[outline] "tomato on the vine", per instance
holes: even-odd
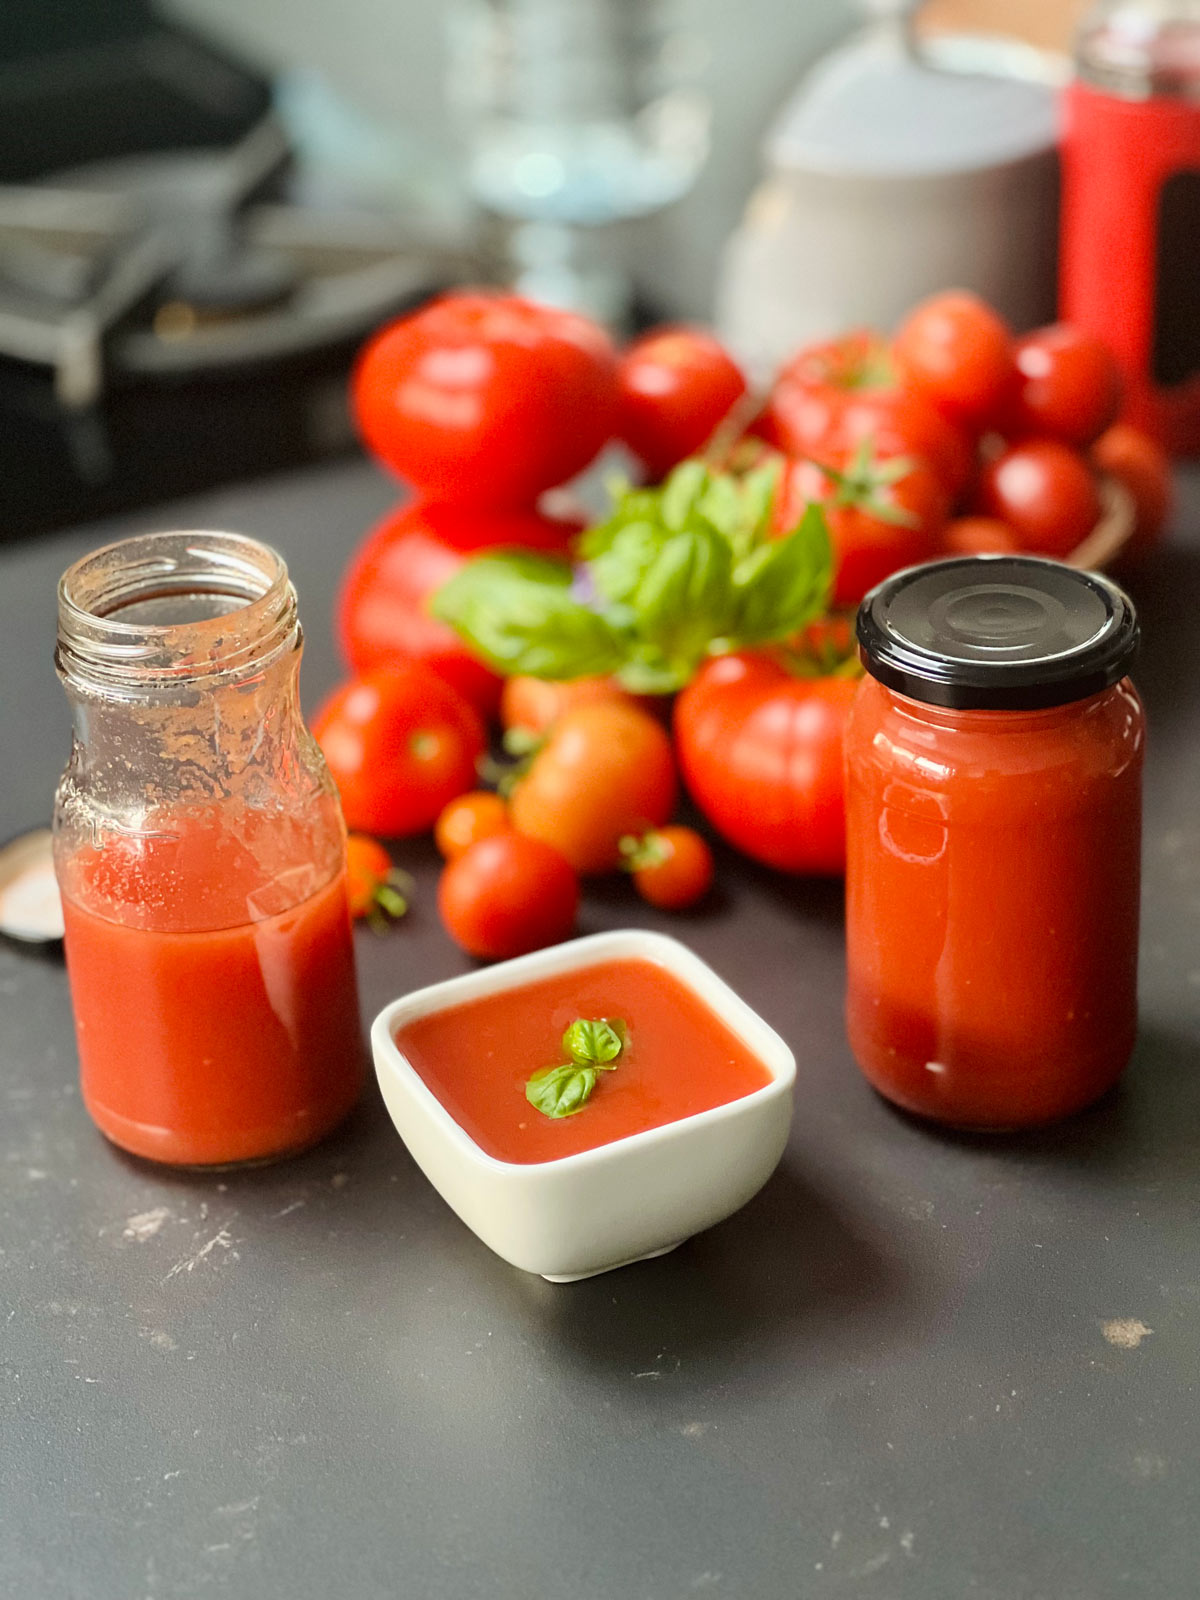
[[[362,351],[352,382],[352,402],[363,437],[377,456],[430,498],[493,506],[530,506],[542,492],[581,472],[611,435],[616,413],[615,351],[603,329],[583,316],[507,294],[477,291],[450,293],[381,330]]]
[[[1121,381],[1118,365],[1110,347],[1095,335],[1068,324],[1055,324],[1029,333],[1017,341],[1013,352],[1019,380],[1001,420],[1002,430],[1009,439],[1036,436],[1053,437],[1071,446],[1084,447],[1096,439],[1113,421],[1120,403]]]
[[[1070,554],[1094,527],[1101,509],[1095,478],[1087,463],[1078,453],[1056,440],[1036,439],[1012,445],[982,470],[979,487],[979,509],[986,515],[996,517],[1010,525],[1024,550],[1060,557]]]
[[[756,427],[763,437],[788,454],[822,459],[851,452],[867,440],[880,454],[921,457],[928,462],[953,498],[967,485],[973,466],[972,441],[920,394],[902,386],[886,343],[875,333],[861,329],[839,339],[803,348],[781,372]]]
[[[388,853],[378,841],[364,834],[349,833],[346,843],[348,903],[352,918],[368,920],[372,927],[380,931],[390,922],[403,916],[408,908],[409,882],[405,874],[395,868]]]
[[[435,842],[444,859],[452,860],[479,840],[507,830],[511,826],[505,801],[496,793],[483,790],[467,792],[450,801],[438,816],[435,827]]]
[[[731,356],[713,335],[699,328],[680,326],[655,329],[630,345],[618,360],[619,413],[616,432],[642,462],[652,480],[658,481],[679,462],[700,449],[746,390],[745,378]]]
[[[455,631],[429,613],[431,596],[465,564],[465,551],[491,545],[520,546],[564,554],[576,528],[529,512],[499,512],[417,502],[390,513],[364,538],[345,572],[336,606],[335,627],[341,653],[352,670],[359,672],[412,659],[423,661],[487,715],[495,711],[500,696],[501,680],[471,653]]]
[[[676,745],[685,785],[702,812],[725,839],[761,863],[793,873],[837,875],[845,870],[843,731],[858,682],[847,676],[799,677],[767,654],[743,652],[711,660],[680,695],[675,708]]]
[[[936,554],[938,537],[946,518],[947,498],[943,485],[925,462],[911,458],[878,459],[860,450],[852,456],[843,456],[825,465],[809,460],[789,462],[784,469],[774,515],[780,532],[796,525],[807,502],[819,502],[824,510],[834,548],[835,572],[831,603],[836,607],[854,606],[878,582],[900,568],[927,560]]]
[[[631,873],[635,887],[642,898],[659,909],[680,910],[692,906],[706,894],[713,880],[714,868],[712,853],[705,839],[693,829],[682,825],[671,825],[649,831],[640,838],[629,836],[620,843],[626,869]]]
[[[445,927],[453,939],[470,954],[483,959],[506,959],[570,937],[578,910],[579,886],[575,873],[559,853],[541,841],[510,830],[478,840],[446,865],[438,886],[438,905]]]
[[[1091,449],[1091,459],[1096,468],[1118,480],[1132,496],[1135,509],[1134,531],[1121,554],[1138,558],[1159,541],[1170,510],[1172,489],[1170,463],[1165,451],[1153,438],[1131,425],[1116,423],[1099,437]]]
[[[348,828],[391,838],[429,829],[447,802],[473,785],[477,761],[485,749],[484,729],[474,708],[442,679],[418,662],[377,669],[351,679],[334,690],[314,715],[311,726],[340,794]]]
[[[510,799],[510,817],[515,829],[555,847],[578,872],[597,874],[619,865],[621,837],[666,823],[676,803],[677,787],[670,737],[659,722],[630,702],[602,701],[575,707],[556,722],[522,778],[515,784]]]
[[[1002,318],[976,295],[965,291],[948,291],[925,300],[910,312],[895,335],[892,350],[903,381],[922,394],[955,422],[977,431],[997,419],[1016,382],[1012,336]]]

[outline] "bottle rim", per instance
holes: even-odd
[[[281,554],[247,535],[199,528],[138,535],[97,548],[73,563],[59,579],[56,665],[62,678],[75,687],[129,696],[236,678],[260,669],[299,640],[296,594]]]

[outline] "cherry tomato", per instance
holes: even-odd
[[[833,342],[806,347],[784,368],[772,391],[756,428],[769,441],[788,454],[821,458],[848,453],[868,439],[881,454],[919,456],[930,464],[953,498],[967,485],[973,466],[972,441],[921,395],[901,387],[885,341],[870,331],[858,331]]]
[[[395,868],[388,853],[378,841],[365,835],[350,833],[346,840],[348,901],[352,918],[366,918],[374,927],[381,929],[390,921],[400,918],[408,909],[408,879]]]
[[[857,680],[846,677],[801,678],[790,675],[780,663],[764,654],[745,652],[717,658],[706,665],[677,699],[675,711],[676,746],[685,783],[697,805],[721,835],[746,854],[773,867],[794,873],[840,875],[845,869],[843,734]]]
[[[453,629],[428,613],[431,596],[461,568],[466,558],[463,552],[490,544],[524,546],[554,553],[565,552],[575,527],[527,512],[494,512],[418,502],[388,514],[363,541],[346,569],[336,607],[335,627],[341,653],[352,670],[359,672],[408,659],[422,660],[487,715],[494,713],[500,697],[501,680],[471,653]]]
[[[435,825],[435,842],[442,856],[448,860],[454,859],[477,841],[507,830],[511,826],[506,803],[499,795],[489,791],[476,790],[466,793],[450,801],[440,814]]]
[[[947,513],[946,489],[927,464],[912,458],[872,459],[864,465],[855,457],[843,456],[825,466],[812,461],[792,462],[785,469],[776,505],[776,524],[781,532],[795,526],[807,502],[818,501],[825,510],[835,554],[834,588],[831,603],[836,607],[855,606],[872,587],[896,570],[932,558]],[[892,475],[905,459],[912,462],[898,477]]]
[[[348,680],[330,695],[312,719],[312,728],[339,791],[348,827],[393,838],[430,828],[447,802],[473,786],[477,761],[485,749],[484,729],[474,708],[431,669],[415,662],[375,670]]]
[[[941,543],[945,552],[962,555],[1013,553],[1022,548],[1013,529],[1006,523],[994,517],[967,516],[949,522],[943,532]]]
[[[693,829],[679,824],[649,831],[640,839],[628,838],[622,842],[622,852],[636,888],[643,899],[661,909],[676,910],[689,907],[701,899],[711,886],[714,874],[712,853],[705,839]]]
[[[1069,555],[1091,531],[1100,515],[1101,507],[1094,477],[1085,460],[1078,453],[1056,440],[1036,439],[1013,445],[985,467],[980,477],[979,510],[1010,525],[1023,549],[1058,557]]]
[[[1091,458],[1097,469],[1119,480],[1132,495],[1135,505],[1135,524],[1132,536],[1122,552],[1123,556],[1139,557],[1158,543],[1170,511],[1172,492],[1170,465],[1167,455],[1155,440],[1130,424],[1117,423],[1102,434],[1092,447]]]
[[[604,330],[582,316],[510,295],[480,291],[448,294],[378,332],[363,351],[352,381],[352,402],[364,440],[380,459],[432,499],[491,506],[528,506],[545,490],[574,476],[586,466],[610,436],[616,413],[615,353]]]
[[[581,705],[566,713],[556,724],[509,798],[513,827],[556,848],[579,873],[600,873],[614,868],[620,860],[619,839],[667,822],[675,805],[677,787],[670,737],[658,721],[632,704],[613,701]]]
[[[730,355],[713,335],[691,326],[656,329],[627,347],[618,361],[619,412],[617,432],[657,482],[677,463],[702,448],[727,413],[746,391],[745,379]]]
[[[579,900],[579,881],[567,862],[549,845],[511,830],[476,841],[444,868],[438,888],[439,909],[448,933],[466,952],[484,959],[505,959],[563,940],[573,931]]]
[[[893,340],[893,353],[903,381],[927,397],[937,408],[959,425],[978,431],[998,417],[1016,382],[1012,338],[1005,322],[977,296],[965,291],[950,291],[923,301],[905,319]]]
[[[1088,445],[1114,420],[1120,402],[1121,382],[1116,359],[1108,346],[1099,337],[1067,324],[1057,324],[1036,330],[1017,341],[1013,353],[1019,379],[1002,418],[1002,430],[1008,438],[1051,437],[1078,448]]]
[[[500,717],[505,729],[520,728],[531,734],[543,734],[568,711],[579,705],[615,701],[631,704],[634,699],[613,678],[589,677],[559,681],[515,676],[505,680],[501,696]]]

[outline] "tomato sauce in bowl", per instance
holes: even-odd
[[[484,996],[417,1018],[396,1030],[395,1043],[456,1123],[488,1154],[501,1161],[524,1164],[551,1161],[640,1133],[743,1097],[772,1081],[761,1060],[694,991],[668,970],[642,958],[605,961]],[[585,1107],[570,1116],[552,1118],[538,1111],[525,1097],[528,1077],[562,1059],[561,1035],[578,1018],[619,1017],[627,1026],[627,1042],[615,1070],[603,1073]]]

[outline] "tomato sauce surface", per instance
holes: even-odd
[[[504,1161],[523,1164],[551,1161],[663,1125],[746,1096],[772,1081],[764,1063],[693,991],[671,973],[649,961],[630,959],[604,962],[463,1003],[409,1022],[396,1031],[396,1044],[454,1120],[487,1154]],[[532,1073],[564,1061],[562,1034],[575,1019],[622,1018],[628,1027],[627,1043],[613,1071],[600,1073],[591,1097],[579,1112],[555,1120],[538,1111],[525,1098],[525,1085]]]

